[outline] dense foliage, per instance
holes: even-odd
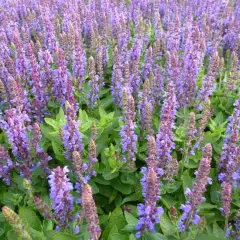
[[[49,240],[53,239],[64,240],[73,239],[132,240],[136,239],[151,240],[209,240],[240,239],[240,140],[239,136],[240,122],[240,0],[234,0],[37,0],[0,0],[0,202],[2,210],[0,217],[0,239]]]

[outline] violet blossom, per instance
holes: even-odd
[[[52,204],[52,208],[54,212],[53,215],[57,222],[56,230],[58,231],[62,228],[65,228],[69,226],[69,225],[73,220],[73,201],[74,201],[73,197],[70,192],[73,190],[73,186],[69,179],[68,180],[67,174],[69,171],[66,165],[63,169],[59,167],[55,168],[48,177],[49,179],[48,181],[51,188],[50,189],[50,197]]]

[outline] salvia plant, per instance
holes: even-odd
[[[186,240],[240,240],[240,37],[240,0],[167,0],[16,0],[0,0],[0,205],[0,239],[7,240],[73,240]]]

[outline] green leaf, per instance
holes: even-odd
[[[78,237],[63,233],[54,231],[47,231],[46,230],[45,235],[47,239],[48,240],[76,240],[80,239]]]
[[[44,238],[44,233],[42,232],[37,231],[32,228],[29,228],[29,233],[33,238],[35,240],[46,240],[45,236]]]
[[[121,176],[121,181],[124,183],[132,185],[136,185],[138,183],[138,179],[135,173],[130,174],[128,173],[122,173]]]
[[[109,204],[113,202],[117,196],[118,194],[118,193],[115,189],[112,194],[109,198]]]
[[[220,124],[224,122],[224,117],[222,112],[218,112],[218,113],[215,118],[214,121],[215,123]]]
[[[136,225],[138,221],[138,219],[133,216],[133,215],[126,211],[124,211],[125,218],[128,224]]]
[[[0,237],[4,234],[5,230],[2,228],[0,228]]]
[[[85,110],[83,110],[79,109],[78,118],[79,121],[80,119],[81,124],[85,124],[88,120],[88,116]]]
[[[205,144],[210,143],[212,144],[216,142],[220,139],[221,135],[222,134],[214,133],[213,133],[209,131],[205,133],[203,143],[202,145],[207,145]]]
[[[15,233],[14,230],[11,230],[7,232],[7,239],[10,240],[14,240],[18,239],[18,238]]]
[[[202,203],[201,203],[198,208],[201,212],[202,211],[207,210],[207,211],[213,209],[217,209],[217,206],[209,203],[204,203],[206,202]]]
[[[134,232],[135,230],[136,225],[134,224],[127,224],[122,230],[122,231],[127,232]]]
[[[103,176],[105,180],[111,180],[117,177],[118,177],[119,173],[120,172],[114,172],[112,173],[108,171],[107,171],[105,172],[104,172],[102,176]]]
[[[109,233],[115,224],[120,233],[122,233],[121,231],[127,223],[123,214],[122,208],[118,207],[111,213],[108,223],[108,224],[105,229],[103,233],[102,239],[108,239]]]
[[[44,118],[45,122],[49,125],[51,126],[56,130],[58,130],[60,128],[60,124],[55,120],[50,118]]]
[[[134,234],[132,234],[129,236],[129,240],[137,240],[137,239]]]
[[[165,236],[159,233],[146,233],[143,238],[143,240],[167,240],[169,239]]]
[[[56,141],[60,143],[61,143],[59,136],[59,130],[54,130],[52,127],[44,125],[40,125],[41,130],[44,136],[45,137],[50,140]]]
[[[120,180],[121,179],[116,179],[116,178],[112,180],[111,183],[112,187],[123,194],[124,194],[128,195],[132,193],[132,186],[127,184],[122,183]]]
[[[43,227],[44,231],[53,230],[53,222],[50,220],[44,220],[43,223]]]
[[[19,215],[23,222],[27,224],[32,228],[38,231],[41,231],[42,229],[41,222],[37,215],[36,214],[34,210],[33,210],[29,207],[20,207],[19,211]]]
[[[51,141],[52,146],[54,154],[55,154],[58,160],[62,160],[62,162],[65,158],[63,154],[63,150],[64,152],[62,145],[59,143],[55,141]]]
[[[111,169],[116,169],[117,167],[116,158],[115,157],[112,157],[108,158],[108,160],[110,162],[108,162]]]
[[[59,124],[60,126],[64,124],[66,122],[64,112],[62,108],[61,109],[60,107],[59,112],[56,116],[56,120]]]
[[[99,108],[99,113],[101,118],[107,115],[106,111],[104,110],[103,106],[100,105]]]
[[[108,198],[112,195],[114,190],[111,186],[108,186],[104,185],[106,186],[98,184],[97,185],[98,189],[99,187],[99,193],[104,196]]]
[[[125,197],[122,202],[122,204],[127,203],[125,202],[137,201],[141,199],[141,195],[137,193],[134,193],[130,195]]]
[[[196,240],[224,240],[227,238],[220,238],[213,235],[200,234],[199,233],[195,239]]]
[[[161,229],[164,234],[164,235],[169,236],[171,236],[175,234],[175,230],[176,230],[174,227],[174,226],[169,218],[166,213],[163,213],[160,217],[160,225]]]
[[[214,182],[211,187],[210,195],[211,197],[211,201],[214,203],[218,203],[220,200],[220,194],[221,196],[220,191],[220,184],[216,182]]]
[[[111,95],[101,100],[101,105],[105,108],[109,106],[113,101],[112,96]]]
[[[220,228],[216,222],[213,224],[213,232],[214,236],[221,238],[225,238],[225,231],[221,228]]]
[[[98,175],[95,179],[94,177],[94,181],[97,183],[104,185],[111,185],[110,181],[103,179],[102,177]]]
[[[108,239],[109,240],[126,240],[126,236],[122,235],[118,233],[118,227],[115,225],[114,225],[109,234]]]
[[[91,185],[93,192],[93,194],[95,194],[99,193],[99,189],[95,182],[92,180],[90,180],[89,183]]]
[[[183,182],[183,186],[184,192],[185,194],[186,188],[189,188],[191,191],[193,184],[193,179],[189,176],[187,172],[185,172],[182,176],[181,178]]]
[[[164,196],[162,196],[161,199],[162,203],[169,209],[170,207],[175,205],[177,202],[172,196],[166,195]]]
[[[174,193],[175,192],[181,187],[182,183],[180,182],[174,181],[176,182],[170,183],[168,183],[164,186],[167,192],[170,193]]]

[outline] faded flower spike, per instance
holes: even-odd
[[[89,232],[92,236],[91,240],[98,240],[100,237],[101,233],[101,229],[99,225],[99,220],[98,218],[96,206],[92,195],[92,189],[90,185],[86,184],[83,186],[82,195],[82,205],[86,220],[88,224],[88,230]]]
[[[15,212],[6,206],[5,205],[2,209],[2,213],[5,218],[8,222],[13,228],[19,240],[32,240],[31,236],[29,234],[26,230],[25,227],[20,218]]]

